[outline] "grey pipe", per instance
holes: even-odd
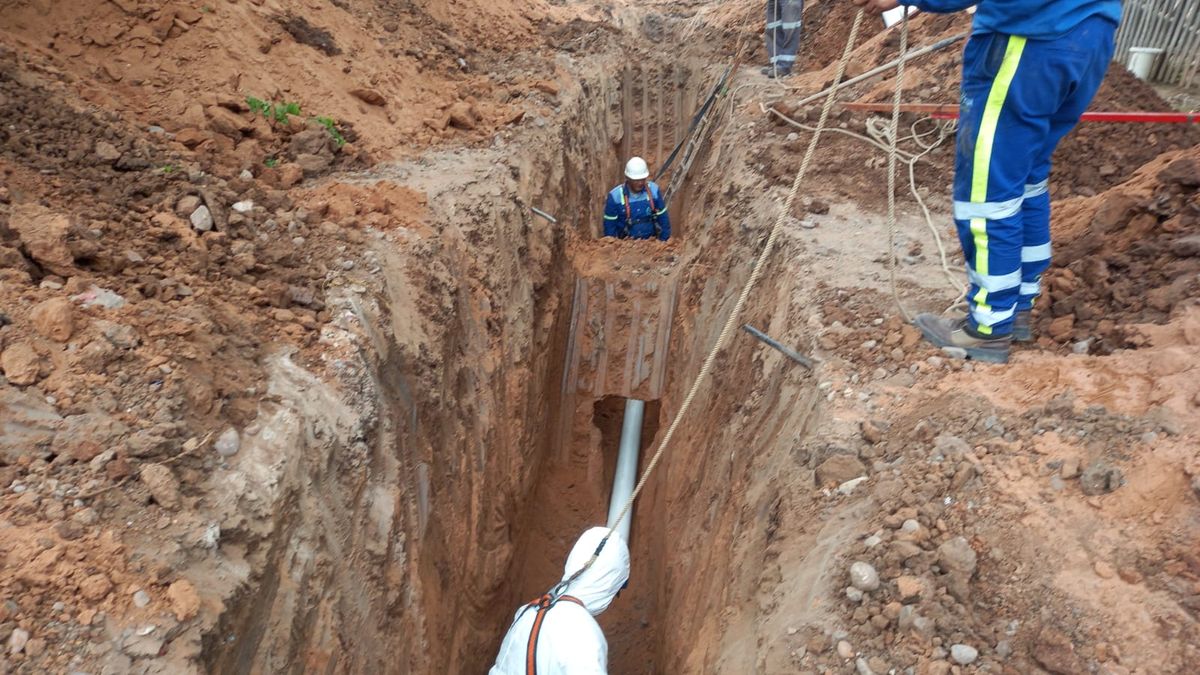
[[[529,207],[533,213],[544,218],[551,223],[555,224],[558,222],[556,218],[550,214],[546,212],[535,207]]]
[[[626,403],[616,468],[614,474],[613,487],[608,514],[608,527],[615,529],[628,545],[631,527],[632,515],[631,511],[618,525],[615,521],[620,515],[631,495],[637,481],[638,460],[645,402],[637,399],[627,399]]]

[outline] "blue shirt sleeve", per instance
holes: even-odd
[[[910,0],[904,4],[916,7],[922,11],[933,13],[951,13],[964,10],[972,6],[978,4],[982,0]]]
[[[625,214],[618,203],[614,198],[610,192],[607,197],[603,219],[603,232],[605,237],[619,237],[621,220]]]
[[[655,214],[658,230],[658,238],[662,241],[667,241],[670,236],[670,220],[667,206],[663,201],[658,185],[654,183],[650,183],[648,187],[652,192],[656,205],[662,206]]]

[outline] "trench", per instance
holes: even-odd
[[[673,274],[662,283],[643,285],[617,270],[633,262],[638,271],[660,271],[650,255],[638,256],[637,248],[658,245],[647,242],[627,242],[613,273],[597,272],[597,260],[573,260],[557,291],[565,300],[551,354],[556,367],[551,369],[544,384],[550,425],[528,502],[513,515],[516,551],[495,611],[497,629],[482,643],[489,645],[484,661],[471,663],[464,672],[481,672],[495,653],[517,605],[547,591],[561,577],[563,564],[577,537],[588,527],[605,524],[615,468],[625,402],[630,396],[647,400],[640,442],[640,471],[658,433],[664,411],[661,396],[672,356],[667,344],[674,317],[677,280]],[[600,163],[612,167],[603,178],[586,179],[582,203],[564,205],[567,212],[588,213],[580,238],[589,239],[599,235],[599,210],[610,187],[618,182],[625,157],[641,154],[655,171],[684,138],[691,115],[709,86],[709,73],[676,65],[657,67],[644,65],[622,68],[616,81],[620,101],[609,111],[620,115],[621,133]],[[636,673],[659,672],[659,563],[663,556],[662,516],[655,513],[656,489],[651,484],[632,512],[633,526],[630,538],[632,565],[630,583],[619,600],[598,619],[609,641],[609,663],[611,672]],[[671,207],[674,240],[686,240],[688,181],[682,182]],[[569,260],[597,254],[585,247],[564,252]]]
[[[666,271],[645,242],[623,242],[611,267],[595,246],[605,193],[617,183],[626,155],[640,151],[655,168],[683,136],[692,115],[719,75],[720,65],[685,60],[612,71],[610,53],[577,81],[579,89],[552,124],[521,143],[524,152],[487,151],[472,165],[457,154],[360,178],[363,183],[392,181],[425,189],[446,182],[429,200],[443,224],[408,260],[382,243],[384,290],[374,302],[355,309],[364,325],[362,405],[377,411],[352,447],[326,431],[309,428],[289,467],[291,481],[259,535],[231,533],[252,570],[205,643],[205,662],[210,672],[486,673],[516,608],[558,581],[566,554],[582,530],[605,522],[625,398],[648,400],[642,438],[642,464],[714,340],[732,292],[750,271],[746,265],[730,268],[707,232],[730,227],[706,212],[728,184],[699,185],[704,153],[670,205],[678,265]],[[778,497],[770,489],[744,489],[753,453],[729,453],[759,419],[742,412],[760,362],[744,344],[718,364],[739,376],[706,399],[634,509],[631,542],[633,568],[628,591],[599,619],[608,637],[611,672],[630,673],[712,670],[724,626],[753,604],[754,573],[725,578],[736,564],[754,565],[768,543],[756,521]],[[758,415],[780,428],[796,408],[794,391]],[[483,199],[471,190],[465,165],[500,186]],[[722,276],[682,276],[688,262],[729,271]],[[555,227],[532,218],[530,203],[560,216]],[[777,432],[761,451],[774,453],[795,439]],[[753,237],[734,243],[734,260],[746,261]],[[739,426],[712,426],[718,419],[740,419]]]

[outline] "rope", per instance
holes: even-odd
[[[898,142],[911,140],[923,150],[914,154],[897,147],[897,158],[908,166],[909,190],[922,211],[926,225],[932,235],[938,250],[941,268],[950,286],[960,297],[966,289],[949,265],[949,254],[933,219],[931,211],[918,189],[915,174],[915,164],[937,148],[947,139],[953,137],[956,126],[955,120],[936,120],[927,117],[916,120],[910,127],[911,134],[899,138]],[[874,117],[867,120],[867,135],[835,127],[826,129],[825,132],[838,133],[862,141],[886,153],[890,150],[891,127],[884,124],[883,120]],[[760,103],[762,112],[774,115],[789,125],[811,133],[816,128],[800,122]],[[934,122],[934,128],[927,132],[918,132],[915,127],[925,122]],[[937,133],[937,138],[931,143],[924,142],[923,138]]]
[[[796,196],[804,179],[827,121],[837,93],[837,84],[841,82],[855,44],[864,13],[861,9],[856,15],[845,47],[837,68],[833,86],[823,105],[817,128],[810,141],[783,207],[776,220],[730,315],[726,321],[715,344],[706,357],[698,374],[649,463],[611,528],[615,529],[628,514],[657,465],[700,389],[708,377],[718,354],[726,345],[739,323],[739,319],[752,291],[764,272],[766,262],[773,250],[793,207]],[[587,562],[567,580],[556,587],[556,592],[560,592],[593,565],[611,535],[611,529]]]
[[[898,130],[909,25],[907,7],[903,13],[897,70],[895,82],[890,132],[890,144],[888,150],[888,199],[887,208],[888,238],[888,264],[890,288],[898,310],[907,322],[912,323],[912,317],[901,301],[896,282],[897,257],[895,251],[895,238],[897,229],[896,208],[896,173]]]
[[[890,289],[900,314],[911,324],[912,318],[900,299],[895,277],[897,264],[894,241],[897,228],[895,209],[895,166],[898,154],[898,130],[909,29],[909,12],[903,12],[901,35],[893,100],[891,124],[888,134],[890,141],[888,148],[888,213],[889,241],[888,260]],[[916,188],[914,163],[946,139],[948,126],[940,126],[941,132],[937,141],[929,146],[925,144],[914,123],[911,128],[913,141],[924,149],[908,162],[910,189],[922,210],[928,227],[933,235],[938,248],[942,268],[951,284],[958,292],[955,300],[942,314],[947,313],[964,304],[967,290],[954,276],[950,270],[946,251],[926,204]],[[872,128],[868,124],[869,134]]]

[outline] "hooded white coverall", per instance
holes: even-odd
[[[537,644],[536,659],[537,675],[602,675],[607,673],[607,642],[600,627],[594,618],[606,609],[626,583],[630,573],[630,556],[627,545],[619,534],[613,533],[595,563],[565,589],[565,594],[581,601],[584,606],[561,599],[546,612]],[[495,665],[489,670],[489,675],[526,675],[526,661],[529,639],[537,609],[524,606],[518,609],[514,622],[503,640]],[[601,541],[611,530],[604,527],[595,527],[586,531],[576,543],[566,561],[562,580],[568,579],[588,561]]]

